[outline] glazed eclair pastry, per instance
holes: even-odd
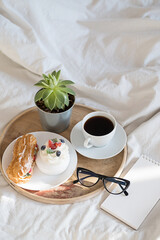
[[[35,161],[38,150],[37,140],[36,139],[34,135],[30,134],[26,134],[18,138],[15,143],[13,150],[13,155],[12,160],[9,165],[6,172],[10,180],[14,182],[15,183],[25,183],[29,181],[32,176],[33,172],[33,169],[35,165]]]

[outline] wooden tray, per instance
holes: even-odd
[[[73,185],[72,181],[76,179],[76,171],[66,183],[59,186],[53,189],[42,191],[36,191],[26,190],[18,186],[11,183],[5,175],[2,168],[2,156],[6,148],[13,140],[22,135],[31,132],[41,131],[43,130],[41,126],[38,113],[36,108],[33,107],[26,110],[18,115],[12,120],[8,123],[3,132],[0,141],[0,169],[4,178],[16,191],[25,196],[36,201],[45,203],[58,204],[65,204],[72,203],[84,200],[94,196],[104,189],[101,181],[93,187],[89,188],[84,187],[78,183]],[[119,154],[111,158],[99,160],[90,159],[83,156],[78,153],[78,166],[84,167],[94,171],[98,173],[103,174],[110,176],[120,176],[125,164],[127,155],[127,146]],[[90,112],[96,110],[82,105],[75,105],[73,109],[70,126],[66,131],[60,134],[69,140],[70,140],[70,134],[71,130],[76,123],[82,120],[83,117]]]

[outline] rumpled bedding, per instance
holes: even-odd
[[[0,134],[11,119],[22,111],[34,105],[34,95],[38,89],[34,85],[41,77],[42,73],[48,73],[54,70],[62,69],[61,75],[62,79],[69,79],[75,82],[74,89],[76,93],[76,102],[102,110],[110,112],[124,128],[128,137],[127,145],[128,149],[127,160],[124,173],[143,153],[156,161],[160,162],[160,48],[160,1],[126,0],[103,0],[99,1],[93,0],[79,1],[51,0],[43,1],[0,0]],[[97,196],[82,202],[63,205],[55,205],[39,203],[20,195],[9,186],[0,173],[0,240],[44,239],[69,240],[73,239],[112,240],[156,240],[160,239],[160,201],[156,204],[138,230],[136,231],[100,209],[100,205],[108,195],[104,190]]]

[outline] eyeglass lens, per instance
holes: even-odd
[[[107,191],[113,194],[119,194],[123,192],[125,188],[126,188],[125,183],[122,182],[122,184],[120,184],[113,182],[109,181],[106,179],[103,180],[106,190],[107,190]]]
[[[78,176],[79,180],[81,183],[82,184],[87,187],[90,187],[96,184],[99,180],[99,178],[92,175],[90,172],[86,171],[79,171]]]

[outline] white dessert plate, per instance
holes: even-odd
[[[83,144],[85,139],[81,130],[81,124],[82,122],[80,121],[74,126],[71,132],[70,137],[71,142],[75,150],[84,156],[93,159],[103,159],[110,158],[116,155],[122,151],[125,146],[127,141],[127,137],[125,131],[122,126],[118,123],[117,124],[117,128],[114,136],[110,142],[106,146],[98,148],[99,147],[94,147],[88,148],[90,149],[85,148]]]
[[[16,184],[14,183],[12,184],[17,185],[25,189],[32,190],[47,190],[51,188],[53,188],[67,181],[72,175],[77,166],[77,154],[72,145],[67,139],[60,135],[55,133],[41,131],[39,132],[32,132],[32,133],[37,139],[37,141],[39,148],[48,140],[54,138],[60,138],[64,139],[69,148],[70,160],[70,162],[66,170],[62,173],[58,175],[51,176],[44,174],[40,171],[36,165],[35,166],[34,168],[32,177],[29,182],[28,182],[24,184]],[[2,167],[7,178],[6,170],[8,166],[12,159],[12,155],[14,144],[16,140],[15,140],[9,144],[4,153],[2,159]],[[39,154],[36,156],[39,157]]]

